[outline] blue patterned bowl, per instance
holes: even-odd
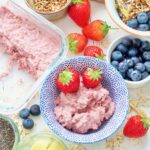
[[[56,66],[50,73],[44,83],[41,90],[40,97],[40,102],[41,112],[44,119],[46,123],[49,127],[52,130],[59,136],[67,140],[75,143],[86,144],[90,144],[101,141],[109,137],[119,129],[127,116],[129,105],[128,91],[125,83],[124,80],[117,70],[112,67],[109,63],[90,57],[78,56],[80,57],[75,57],[67,60]],[[67,67],[69,67],[76,70],[80,73],[81,73],[88,67],[101,68],[103,71],[103,86],[108,89],[113,100],[116,104],[116,109],[114,115],[107,121],[97,130],[86,134],[81,134],[75,133],[62,127],[56,119],[54,112],[54,108],[55,106],[54,102],[59,93],[59,91],[57,88],[56,83],[56,79],[59,73]]]

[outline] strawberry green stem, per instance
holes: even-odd
[[[94,80],[98,80],[100,77],[102,73],[102,71],[98,70],[93,70],[95,69],[88,68],[88,76],[89,76]]]
[[[72,4],[74,5],[79,3],[83,3],[83,0],[72,0],[71,3]]]
[[[72,37],[68,38],[68,42],[69,48],[70,51],[75,52],[77,49],[77,41],[73,39],[75,38],[70,38]]]
[[[69,69],[65,69],[64,71],[59,74],[59,78],[63,85],[68,85],[72,79],[72,73],[67,70]]]

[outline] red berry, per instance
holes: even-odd
[[[83,27],[89,23],[90,15],[90,4],[88,0],[72,0],[72,2],[70,6],[69,7],[68,12],[69,16],[73,19],[75,23],[81,27]]]
[[[102,75],[102,71],[98,69],[87,68],[83,73],[82,76],[84,85],[86,86],[84,87],[91,88],[95,88],[100,84],[102,80],[102,76],[100,75]]]
[[[77,33],[72,33],[67,36],[69,47],[69,49],[71,52],[78,53],[82,52],[87,44],[88,40],[84,35]]]
[[[85,48],[84,51],[84,56],[88,56],[95,57],[100,59],[104,59],[105,56],[102,49],[100,47],[96,46],[89,46]]]
[[[80,83],[80,77],[79,75],[75,70],[71,69],[66,69],[62,71],[59,75],[57,79],[57,86],[62,92],[67,93],[73,93],[78,91]]]
[[[101,20],[96,20],[92,22],[91,23],[84,27],[82,31],[84,35],[92,40],[96,41],[100,41],[107,35],[110,28],[107,23]]]
[[[133,116],[129,118],[124,128],[123,133],[126,137],[133,138],[137,138],[142,137],[148,132],[149,126],[149,120],[146,118],[142,117],[138,115],[134,116]]]

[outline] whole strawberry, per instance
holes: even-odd
[[[144,136],[148,132],[149,126],[148,119],[146,118],[144,118],[138,115],[130,117],[126,124],[124,128],[123,133],[126,137],[133,138],[139,138]]]
[[[100,47],[96,46],[89,46],[85,48],[84,51],[84,56],[88,56],[95,57],[100,59],[104,59],[105,57],[105,56],[102,49]]]
[[[69,48],[70,51],[75,53],[79,53],[82,52],[87,44],[88,40],[84,35],[77,33],[72,33],[67,36],[67,37]]]
[[[62,92],[67,93],[73,93],[78,91],[80,83],[80,79],[79,75],[75,70],[71,69],[66,69],[62,71],[59,75],[57,79],[57,86]]]
[[[102,76],[100,75],[102,75],[102,71],[98,69],[87,68],[83,73],[82,76],[84,85],[86,86],[84,87],[91,88],[95,88],[100,84],[102,80]]]
[[[107,35],[110,28],[110,26],[105,22],[101,20],[96,20],[92,22],[88,25],[84,27],[82,31],[84,35],[92,40],[96,41],[100,41]]]
[[[88,0],[72,0],[71,3],[71,4],[68,9],[68,13],[70,17],[74,20],[74,22],[81,27],[83,27],[89,23],[90,15],[90,4]]]

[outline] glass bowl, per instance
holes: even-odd
[[[16,150],[19,142],[20,140],[20,136],[19,131],[17,126],[13,121],[13,120],[8,117],[4,115],[1,115],[0,113],[0,119],[2,119],[6,121],[12,126],[15,136],[15,140],[12,150]]]
[[[47,68],[37,80],[33,79],[26,71],[22,71],[18,69],[18,66],[14,64],[14,68],[11,72],[9,76],[0,81],[0,93],[1,97],[0,104],[0,113],[6,115],[18,112],[20,110],[29,102],[38,91],[41,85],[50,71],[56,64],[61,62],[66,56],[68,51],[66,38],[64,33],[56,26],[50,22],[40,15],[33,11],[28,11],[23,8],[17,3],[11,0],[6,0],[3,6],[7,8],[14,14],[24,19],[27,19],[31,24],[35,24],[43,34],[45,34],[50,38],[52,38],[52,42],[51,45],[57,43],[57,44],[59,51],[56,56],[54,56],[52,63],[51,62]],[[0,73],[3,72],[2,66],[7,68],[8,64],[7,65],[9,56],[6,52],[0,56]]]
[[[51,150],[51,146],[52,148],[53,146],[53,149],[58,150],[68,150],[68,148],[64,143],[64,142],[56,137],[56,136],[49,132],[38,132],[40,133],[30,134],[26,136],[26,137],[22,139],[18,146],[18,149],[16,150],[22,150],[37,149],[34,147],[38,147],[38,149],[41,149],[45,147],[49,150]],[[55,146],[59,146],[57,147],[54,148],[54,147]],[[62,149],[59,149],[60,148]]]

